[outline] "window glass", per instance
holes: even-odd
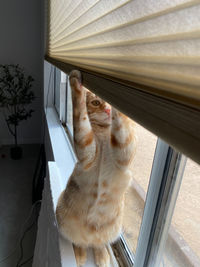
[[[60,91],[61,75],[61,71],[57,68],[55,66],[54,79],[54,104],[56,109],[58,113],[59,115],[60,113]]]
[[[63,123],[65,123],[66,119],[66,114],[65,109],[66,111],[67,93],[66,94],[67,86],[67,77],[65,73],[61,71],[61,75],[60,90],[60,114],[59,118],[60,116],[60,121]]]
[[[67,83],[67,98],[66,102],[67,100],[66,107],[66,123],[70,132],[71,136],[73,136],[73,113],[72,96],[71,89],[69,81],[69,79],[66,80],[68,80]]]
[[[124,232],[124,237],[131,251],[135,254],[136,250],[139,233],[142,220],[143,213],[145,200],[152,167],[153,160],[157,141],[157,137],[138,124],[136,124],[136,128],[137,142],[136,152],[132,167],[133,175],[132,182],[126,194],[125,208],[123,228]]]
[[[186,165],[180,189],[176,203],[171,225],[165,247],[163,258],[161,262],[160,267],[167,266],[165,267],[175,266],[179,267],[186,266],[188,267],[193,266],[200,266],[200,184],[199,180],[200,174],[200,166],[188,158]]]

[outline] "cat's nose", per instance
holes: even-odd
[[[110,115],[110,111],[112,111],[108,108],[107,107],[104,111],[109,115]]]

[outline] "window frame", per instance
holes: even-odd
[[[60,86],[61,74],[60,70],[56,67],[54,67],[53,70],[53,79],[54,87],[53,87],[54,89],[53,96],[54,94],[53,98],[54,96],[53,102],[55,109],[60,117],[60,109],[61,111],[60,102]]]
[[[73,115],[72,102],[70,106],[69,105],[69,101],[72,101],[72,96],[70,84],[68,77],[67,75],[66,93],[66,100],[65,117],[65,124],[67,128],[68,133],[70,138],[73,139]],[[71,118],[69,118],[69,117],[71,111]],[[70,121],[71,119],[71,123]]]
[[[154,266],[159,266],[159,258],[160,260],[166,239],[166,234],[169,228],[173,211],[180,186],[186,160],[186,158],[172,148],[162,140],[158,139],[149,183],[145,204],[144,212],[141,225],[138,241],[135,258],[132,255],[126,243],[125,239],[121,236],[120,240],[113,246],[121,250],[120,256],[127,267],[131,266],[140,267],[152,266],[152,259],[155,259],[155,255],[158,255],[156,263]],[[67,92],[65,96],[66,104],[62,107],[59,118],[61,122],[68,141],[70,140],[71,151],[74,155],[75,160],[77,160],[73,146],[73,133],[70,128],[67,121],[67,96],[70,89],[68,77],[65,81],[64,87]],[[164,207],[164,203],[168,203],[167,209]],[[163,223],[166,218],[167,222],[163,226]],[[155,228],[160,230],[155,232]],[[159,249],[157,246],[159,239]],[[148,236],[148,242],[146,241]],[[157,204],[161,203],[161,205]]]
[[[152,261],[155,267],[159,266],[165,245],[169,228],[171,224],[171,220],[177,197],[179,191],[186,162],[186,157],[173,149],[170,146],[160,139],[158,139],[152,169],[148,190],[146,198],[144,212],[142,220],[136,253],[135,266],[152,266]]]

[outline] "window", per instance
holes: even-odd
[[[54,99],[53,101],[55,108],[59,115],[59,118],[61,122],[70,136],[71,139],[73,135],[73,118],[72,103],[72,99],[71,88],[69,83],[68,76],[66,74],[56,67],[54,67]]]
[[[136,124],[136,128],[138,137],[138,146],[135,158],[133,164],[133,181],[126,195],[124,224],[123,226],[124,230],[120,240],[113,247],[116,255],[120,262],[126,266],[157,266],[161,267],[176,266],[199,266],[199,248],[200,244],[198,243],[200,231],[199,227],[200,223],[198,214],[198,210],[200,202],[199,195],[200,190],[197,178],[200,174],[198,165],[188,159],[184,173],[186,158],[170,147],[164,142],[138,124]],[[65,114],[64,119],[66,132],[69,134],[69,139],[73,135],[71,91],[68,80],[66,75],[65,86],[66,94],[61,98],[58,104],[58,97],[61,93],[61,87],[55,85],[55,92],[54,97],[55,108],[62,107],[59,114]],[[54,75],[55,81],[59,75]],[[60,103],[64,99],[66,103]],[[186,261],[188,265],[184,265]]]
[[[163,255],[160,266],[200,266],[200,215],[200,194],[199,196],[200,189],[200,185],[198,179],[200,176],[200,166],[191,160],[187,159],[184,172],[180,182],[180,190],[178,194],[177,199],[175,203],[175,207],[170,227],[166,237],[167,239]],[[182,259],[182,262],[179,260]]]
[[[124,237],[133,254],[135,254],[136,250],[138,237],[141,224],[145,201],[151,172],[156,145],[157,141],[157,137],[138,124],[136,124],[136,133],[138,137],[136,153],[133,163],[132,169],[133,171],[133,176],[131,185],[128,190],[126,196],[125,208],[124,217]]]
[[[66,121],[66,114],[67,114],[65,110],[67,109],[66,101],[67,97],[67,90],[66,92],[67,86],[67,75],[59,69],[55,67],[54,68],[54,97],[53,102],[56,110],[59,116],[59,118],[62,123]]]
[[[66,102],[67,100],[66,105],[66,124],[69,130],[70,135],[73,136],[73,118],[72,101],[72,97],[71,88],[69,82],[69,81],[68,79],[67,86],[67,97]]]
[[[57,113],[58,111],[59,117],[60,115],[60,99],[61,99],[60,95],[60,91],[61,75],[61,71],[57,68],[55,66],[54,71],[54,89],[55,87],[54,94],[54,103]]]

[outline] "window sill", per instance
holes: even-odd
[[[65,187],[71,174],[72,173],[75,166],[77,160],[71,144],[64,129],[64,128],[59,120],[56,110],[52,107],[48,107],[46,113],[46,117],[48,129],[50,140],[51,146],[53,153],[54,161],[56,162],[61,178],[61,192]]]
[[[74,168],[76,163],[76,157],[71,144],[63,127],[60,122],[57,114],[54,108],[47,108],[46,115],[47,123],[51,146],[53,153],[54,162],[48,162],[49,177],[51,194],[53,203],[53,209],[55,214],[57,202],[60,195],[62,191],[63,191]],[[59,238],[60,252],[62,267],[69,266],[76,266],[76,263],[72,245],[69,241],[64,239],[60,235]],[[92,251],[89,248],[88,253],[88,258],[85,267],[93,267],[97,265],[95,265]],[[110,267],[117,267],[118,265],[111,248],[110,249],[111,263]]]

